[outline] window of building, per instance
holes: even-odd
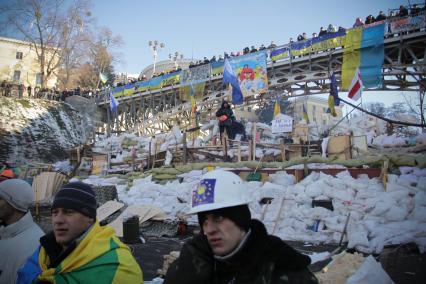
[[[36,85],[41,85],[42,81],[42,74],[41,73],[37,73],[36,76]]]
[[[18,82],[20,79],[21,71],[17,70],[14,71],[13,80],[14,82]]]
[[[327,112],[327,108],[325,107],[323,107],[323,112],[326,113]]]
[[[22,59],[23,57],[23,53],[21,52],[16,52],[16,59]]]

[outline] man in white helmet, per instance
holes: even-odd
[[[310,258],[299,253],[276,236],[268,235],[265,226],[260,221],[252,219],[248,205],[249,201],[241,179],[231,172],[216,170],[206,174],[192,193],[192,204],[190,214],[198,213],[198,218],[201,228],[201,233],[184,244],[179,258],[170,267],[165,278],[164,284],[212,283],[217,284],[241,283],[260,284],[305,283],[318,283],[317,279],[309,270]]]
[[[40,239],[44,234],[40,227],[34,223],[30,211],[28,210],[34,199],[34,194],[31,186],[23,180],[17,179],[11,179],[0,182],[0,256],[0,283],[15,283],[17,278],[17,271],[25,262],[28,257],[37,249]]]

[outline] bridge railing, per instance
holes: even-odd
[[[185,76],[189,72],[197,74],[197,70],[201,70],[203,77],[202,81],[207,81],[223,73],[223,67],[224,61],[218,61],[191,68],[189,70],[183,70],[153,78],[145,81],[141,81],[110,89],[104,90],[102,96],[96,101],[99,104],[108,102],[110,93],[115,97],[124,97],[139,93],[150,92],[160,90],[165,87],[174,86],[179,86],[181,82],[181,76]],[[288,61],[294,58],[320,53],[343,48],[345,44],[345,40],[347,29],[341,29],[341,30],[301,41],[294,42],[263,50],[262,52],[268,52],[267,64]],[[424,30],[426,26],[426,15],[424,10],[418,14],[413,16],[399,17],[392,17],[385,20],[362,26],[362,28],[367,28],[381,24],[385,24],[385,38],[388,38],[405,34],[415,31]],[[208,67],[208,76],[204,76],[206,67]]]

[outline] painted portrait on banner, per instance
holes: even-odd
[[[268,90],[267,67],[266,65],[267,53],[262,51],[242,56],[232,58],[229,62],[233,70],[237,77],[243,96],[251,96],[255,94],[259,94],[264,93]]]

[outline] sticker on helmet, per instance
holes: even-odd
[[[204,204],[210,204],[214,202],[214,194],[216,179],[205,179],[201,180],[196,189],[193,190],[192,197],[192,207],[195,207]]]

